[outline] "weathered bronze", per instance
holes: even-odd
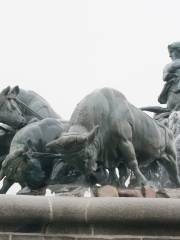
[[[166,65],[163,72],[163,80],[166,82],[160,95],[158,99],[158,101],[162,104],[166,104],[167,102],[167,108],[172,111],[173,110],[179,110],[180,108],[180,42],[174,42],[168,46],[169,55],[172,60],[172,62]]]
[[[171,131],[167,128],[160,124],[128,102],[126,98],[119,92],[113,89],[107,88],[103,88],[93,92],[84,98],[76,107],[70,119],[70,125],[68,131],[62,134],[60,138],[47,144],[47,147],[54,151],[62,154],[62,160],[78,169],[87,176],[93,176],[99,167],[107,168],[109,171],[110,183],[117,184],[117,176],[115,173],[115,168],[130,168],[134,174],[138,182],[146,184],[147,180],[140,170],[139,166],[144,165],[149,166],[155,161],[161,162],[166,169],[172,181],[178,186],[180,186],[179,176],[178,176],[175,153],[173,145],[173,137]]]
[[[23,128],[18,131],[12,140],[9,153],[5,159],[2,164],[2,168],[0,172],[0,178],[5,177],[3,181],[3,186],[0,191],[0,193],[6,193],[9,188],[14,182],[18,182],[23,187],[27,186],[32,189],[36,189],[41,188],[46,185],[51,173],[53,166],[53,159],[38,159],[34,158],[31,154],[28,155],[29,151],[40,152],[45,152],[45,145],[49,142],[60,136],[64,129],[64,125],[59,121],[55,119],[51,118],[46,118],[46,119],[32,123],[27,125]]]
[[[41,119],[49,117],[61,119],[59,115],[52,109],[48,102],[36,93],[32,91],[28,91],[21,89],[17,86],[13,88],[7,87],[0,93],[0,120],[1,124],[0,143],[0,164],[4,160],[6,156],[9,152],[10,144],[14,136],[19,129],[28,124]]]
[[[2,122],[2,127],[0,124],[0,149],[2,168],[0,173],[2,179],[5,175],[3,187],[0,192],[5,193],[10,186],[15,182],[19,182],[22,186],[34,191],[44,188],[48,183],[51,184],[69,185],[67,189],[73,188],[72,186],[78,186],[83,189],[88,186],[93,186],[97,183],[103,185],[109,184],[116,185],[123,187],[127,187],[127,180],[130,176],[130,186],[135,186],[149,183],[159,188],[164,187],[173,187],[180,186],[179,169],[180,171],[180,152],[179,148],[180,130],[180,42],[175,42],[168,46],[169,55],[173,62],[166,65],[163,72],[163,78],[165,84],[158,100],[162,104],[167,104],[166,108],[155,106],[138,109],[127,101],[123,94],[113,89],[105,88],[94,91],[84,98],[76,107],[71,117],[69,122],[62,121],[60,117],[50,106],[47,101],[32,91],[25,91],[17,86],[13,88],[7,87],[0,94],[0,122]],[[154,111],[155,115],[154,119],[150,117],[140,110]],[[24,194],[29,193],[25,189]],[[75,192],[79,191],[75,188]],[[10,142],[11,146],[9,151]]]
[[[32,91],[28,91],[21,89],[17,86],[15,86],[15,87],[11,89],[10,87],[5,88],[0,94],[0,122],[4,123],[11,126],[12,127],[18,129],[23,126],[29,122],[33,121],[37,117],[32,114],[32,112],[26,111],[28,110],[24,107],[26,106],[43,118],[49,117],[54,118],[61,119],[61,117],[56,113],[55,112],[48,103],[48,102],[36,93]],[[19,103],[15,100],[18,98],[24,105],[24,106],[17,104]]]

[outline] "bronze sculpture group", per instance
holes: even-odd
[[[163,78],[165,84],[158,100],[162,104],[167,104],[167,108],[157,107],[147,107],[140,110],[127,101],[124,95],[118,91],[110,88],[105,88],[94,91],[85,97],[75,108],[69,121],[64,121],[50,106],[47,101],[33,91],[25,91],[17,86],[13,88],[8,87],[0,93],[0,158],[1,162],[0,179],[3,179],[3,186],[0,191],[0,193],[6,193],[9,188],[14,182],[18,182],[22,188],[28,188],[30,194],[32,190],[36,190],[45,187],[49,184],[67,184],[75,182],[82,182],[89,186],[110,184],[125,187],[128,179],[130,179],[130,186],[138,186],[142,184],[153,184],[158,187],[180,187],[180,177],[179,173],[180,159],[180,152],[179,148],[180,136],[180,59],[180,42],[176,42],[168,46],[168,48],[172,62],[165,67],[163,74]],[[154,118],[152,118],[141,110],[152,111],[155,112]]]

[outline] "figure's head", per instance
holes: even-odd
[[[169,55],[172,60],[180,59],[180,42],[175,42],[169,45],[168,46]]]

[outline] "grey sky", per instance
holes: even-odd
[[[165,64],[170,61],[167,50],[167,45],[174,41],[180,40],[180,26],[179,28],[180,16],[179,12],[180,6],[180,1],[176,0],[102,0],[95,0],[85,1],[73,0],[59,1],[34,0],[28,1],[20,0],[12,1],[0,1],[0,71],[1,89],[5,86],[19,84],[21,88],[30,89],[36,91],[48,100],[61,116],[68,119],[76,104],[81,99],[88,93],[94,89],[106,86],[116,88],[124,93],[129,100],[136,106],[157,104],[157,97],[162,87],[162,70]]]

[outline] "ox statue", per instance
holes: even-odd
[[[62,122],[52,118],[47,118],[45,119],[31,123],[20,129],[15,135],[11,143],[10,148],[10,152],[6,157],[2,164],[2,168],[0,172],[0,179],[4,178],[3,181],[3,185],[0,191],[0,193],[6,193],[7,191],[13,183],[18,182],[23,187],[27,186],[38,189],[46,184],[46,181],[50,175],[53,165],[52,161],[47,161],[47,159],[41,162],[34,158],[28,157],[29,147],[33,151],[41,152],[45,152],[45,145],[49,142],[59,137],[61,134],[65,127]]]
[[[122,167],[130,169],[134,174],[139,184],[146,184],[147,180],[140,170],[140,166],[148,166],[155,161],[159,162],[164,166],[173,182],[180,187],[180,182],[177,168],[175,151],[173,143],[173,136],[170,130],[157,122],[149,116],[128,102],[124,95],[116,90],[108,88],[103,88],[93,92],[84,98],[76,107],[70,119],[70,125],[68,131],[64,132],[59,138],[47,144],[47,148],[54,152],[62,154],[62,160],[75,167],[89,176],[93,175],[99,168],[109,169],[110,182],[115,181],[115,168]]]
[[[10,142],[11,144],[12,139],[14,136],[16,131],[11,127],[5,124],[1,123],[0,124],[0,167],[1,169],[1,164],[3,160],[4,160],[6,156],[9,152]]]
[[[3,90],[0,94],[0,122],[7,124],[16,129],[20,128],[29,122],[33,121],[36,118],[42,119],[47,117],[61,119],[61,118],[51,107],[46,100],[41,97],[41,96],[34,92],[29,90],[28,91],[21,89],[17,86],[11,89],[9,86]]]
[[[16,131],[27,124],[37,120],[37,119],[50,118],[56,118],[60,119],[60,117],[51,107],[48,102],[36,93],[32,91],[28,90],[28,91],[21,89],[17,86],[11,89],[10,87],[5,88],[0,94],[0,121],[2,125],[0,135],[0,161],[3,160],[9,151],[10,143]]]

